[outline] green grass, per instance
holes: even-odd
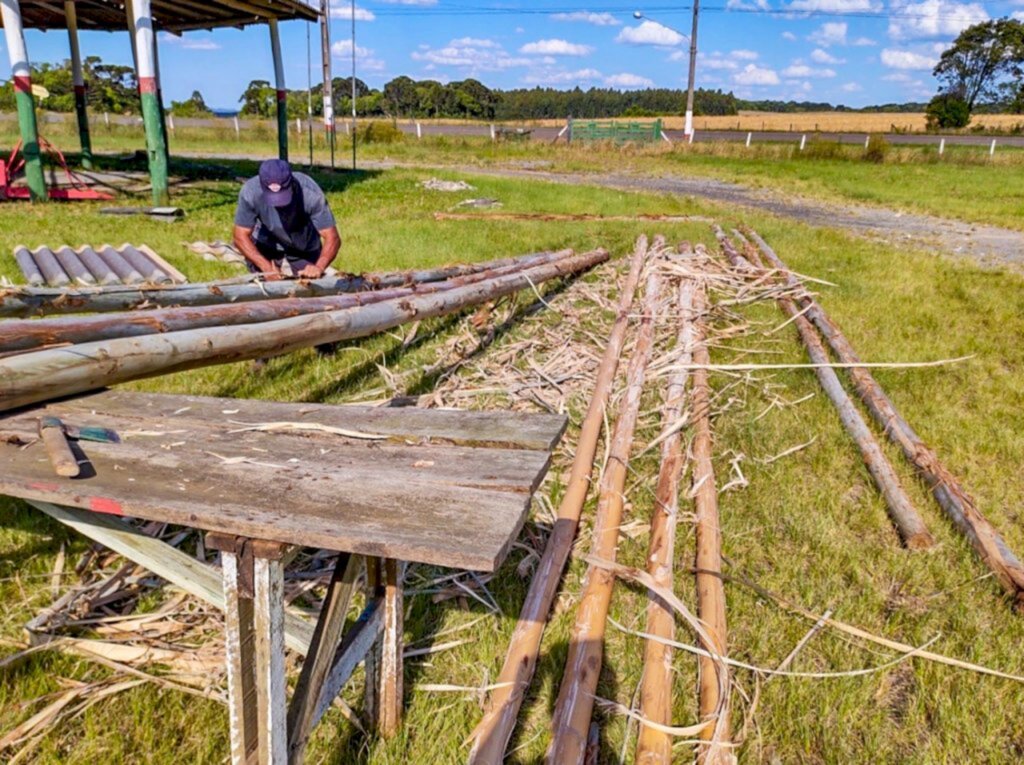
[[[722,486],[735,458],[751,484],[721,496],[723,547],[735,570],[813,610],[835,609],[836,617],[897,640],[919,645],[939,635],[931,650],[1024,675],[1024,625],[980,564],[891,448],[886,448],[939,545],[927,554],[903,550],[852,444],[809,370],[759,373],[760,383],[729,389],[734,402],[716,421],[716,469]],[[1024,278],[752,214],[743,220],[760,231],[792,267],[839,284],[823,290],[822,301],[866,360],[913,361],[975,354],[970,362],[940,369],[878,370],[877,377],[912,424],[974,492],[980,506],[1017,552],[1024,551],[1020,511],[1024,497],[1024,443],[1019,414],[1024,395]],[[1024,686],[914,660],[877,674],[832,680],[776,679],[764,686],[740,756],[741,762],[1018,762],[1024,754],[1024,730],[1019,722]],[[466,178],[478,188],[470,195],[498,197],[509,211],[706,214],[735,224],[731,211],[690,199],[402,169],[378,174],[322,176],[345,238],[340,266],[355,271],[474,260],[571,245],[580,250],[600,244],[623,254],[642,227],[630,224],[435,222],[431,215],[464,197],[421,190],[416,182],[431,175]],[[481,715],[473,697],[417,691],[418,683],[479,686],[498,672],[527,584],[516,574],[517,550],[489,586],[505,615],[485,618],[469,632],[475,641],[407,667],[406,725],[393,742],[365,739],[333,713],[315,735],[311,762],[456,763],[465,761],[464,740]],[[210,368],[137,383],[135,389],[309,401],[341,402],[430,389],[422,371],[461,327],[459,320],[434,320],[422,326],[418,343],[403,351],[399,336],[387,334],[354,344],[327,358],[305,351],[274,360],[258,375],[246,364]],[[143,686],[99,705],[48,736],[33,760],[42,763],[221,763],[227,754],[227,720],[222,706]],[[95,206],[0,206],[0,274],[13,277],[12,244],[146,241],[196,279],[232,272],[184,254],[181,240],[227,238],[236,184],[202,181],[176,198],[189,214],[182,224],[99,217]],[[18,640],[22,625],[51,599],[47,575],[63,541],[73,562],[86,543],[17,502],[0,500],[0,638]],[[563,597],[544,639],[544,653],[513,744],[513,762],[536,763],[543,753],[582,576],[592,507],[588,506],[580,543],[562,588]],[[732,582],[727,585],[731,653],[738,659],[767,667],[779,663],[811,626]],[[36,710],[31,699],[58,690],[60,678],[99,677],[105,671],[78,660],[43,654],[0,676],[0,735]],[[628,704],[640,679],[641,641],[609,627],[599,695]],[[880,665],[892,655],[825,631],[795,660],[798,671],[831,671]],[[775,353],[758,359],[805,361],[791,327],[773,335],[762,334],[784,320],[773,306],[755,306],[742,313],[756,331],[734,343]],[[409,641],[467,622],[484,612],[471,601],[469,611],[413,597],[405,624]],[[629,519],[647,519],[657,463],[653,453],[635,462]],[[695,720],[695,660],[677,656],[675,723]],[[629,628],[642,628],[644,593],[619,585],[611,616]],[[692,604],[693,536],[685,522],[680,528],[677,592]],[[616,762],[626,729],[624,719],[600,713],[603,762]],[[661,378],[648,384],[637,443],[640,447],[656,434]],[[768,381],[788,401],[816,392],[814,399],[759,419]],[[645,226],[678,239],[713,241],[703,224]],[[622,540],[619,559],[642,566],[647,537]],[[814,446],[767,466],[758,461],[816,436]],[[497,341],[491,352],[530,334],[532,325],[522,323]],[[543,489],[558,500],[566,453]],[[609,317],[595,311],[593,332],[606,336]],[[358,706],[361,691],[358,673],[345,698]],[[749,672],[736,675],[748,696],[756,689]],[[390,389],[377,364],[398,377],[399,390]],[[569,414],[577,425],[585,401],[573,400]],[[557,326],[557,315],[548,311],[534,320]],[[739,701],[734,711],[738,730],[747,706]],[[502,407],[500,396],[476,405]],[[738,355],[717,349],[717,361]],[[713,375],[720,390],[731,380]],[[607,284],[605,272],[587,277]]]

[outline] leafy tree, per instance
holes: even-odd
[[[959,94],[951,93],[941,93],[933,98],[926,108],[926,124],[929,129],[957,129],[966,127],[970,120],[971,109],[969,105]]]
[[[1024,60],[1024,22],[1004,18],[976,24],[965,29],[942,55],[933,73],[942,83],[941,91],[966,103],[968,111],[972,111],[978,101],[995,101],[1008,85],[1020,82]]]
[[[242,104],[241,113],[247,115],[264,118],[269,118],[276,115],[276,89],[272,87],[267,80],[253,80],[249,84],[239,100]]]
[[[212,112],[207,105],[202,95],[199,91],[193,91],[191,97],[184,101],[171,101],[170,111],[174,116],[186,118],[212,116]]]
[[[416,84],[410,77],[404,75],[395,78],[384,86],[383,95],[389,112],[394,116],[414,116],[418,110],[419,102]]]

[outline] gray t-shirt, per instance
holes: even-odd
[[[251,178],[241,187],[235,219],[236,226],[253,229],[253,238],[259,244],[268,246],[285,254],[302,255],[312,255],[320,252],[321,246],[319,231],[336,225],[334,217],[328,205],[324,194],[315,181],[305,174],[293,171],[294,192],[291,204],[283,208],[275,208],[265,201],[258,177]]]

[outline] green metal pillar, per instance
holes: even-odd
[[[154,206],[167,206],[169,202],[169,191],[166,142],[162,126],[155,63],[155,49],[154,30],[150,0],[133,0],[129,5],[131,27],[134,33],[137,75],[146,140],[148,160]]]
[[[65,0],[65,15],[69,38],[76,114],[81,146],[81,158],[82,166],[87,169],[93,169],[91,141],[86,98],[86,87],[84,79],[78,35],[76,7],[73,0]]]
[[[25,44],[19,0],[0,0],[0,14],[2,18],[6,43],[10,58],[23,154],[25,159],[26,176],[32,201],[43,201],[47,200],[47,189],[41,159],[34,100],[32,94],[30,67]]]
[[[282,160],[288,160],[288,134],[287,93],[285,82],[283,62],[277,19],[272,18],[268,21],[274,65],[277,109],[279,156]]]

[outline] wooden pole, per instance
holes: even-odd
[[[331,167],[334,168],[335,156],[335,122],[333,102],[333,82],[330,44],[330,0],[321,0],[320,26],[323,85],[323,115],[325,134],[330,151]]]
[[[158,307],[195,306],[270,300],[297,297],[318,297],[393,287],[401,287],[444,280],[512,265],[527,267],[551,261],[571,251],[563,250],[555,253],[538,253],[466,265],[407,271],[326,277],[319,280],[285,280],[273,282],[259,282],[255,276],[245,277],[241,280],[167,286],[122,286],[68,290],[36,287],[0,287],[0,317],[19,317],[86,312],[99,313]]]
[[[367,306],[234,327],[215,327],[91,343],[0,358],[0,411],[136,379],[212,365],[282,355],[306,347],[368,336],[410,322],[459,311],[536,285],[549,279],[574,274],[608,260],[607,251],[600,250],[436,294],[384,301]]]
[[[877,487],[885,500],[888,512],[904,543],[910,549],[926,549],[934,545],[934,540],[903,488],[893,467],[843,386],[835,370],[828,366],[818,366],[814,370],[823,389],[835,407],[844,427],[857,444],[865,464]],[[778,302],[784,313],[793,320],[813,364],[826,365],[830,363],[828,353],[812,324],[789,297],[779,297]],[[748,254],[756,267],[763,270],[764,266],[755,250],[749,249]]]
[[[1009,548],[1000,534],[979,509],[974,499],[945,465],[903,417],[867,368],[853,367],[849,371],[854,387],[873,418],[893,443],[899,446],[905,457],[916,469],[931,491],[936,501],[958,529],[965,535],[980,558],[995,574],[997,579],[1011,595],[1018,611],[1024,611],[1024,565]],[[808,296],[799,300],[802,309],[807,309],[806,316],[815,324],[841,362],[855,365],[861,361],[849,341],[838,326],[815,300]],[[787,281],[791,287],[801,287],[802,283],[759,235],[752,231],[748,233],[771,264],[787,274]]]
[[[287,107],[287,91],[285,83],[284,67],[279,33],[278,22],[276,18],[270,18],[268,22],[271,44],[275,78],[279,155],[279,159],[288,160],[288,130]]]
[[[211,327],[250,324],[360,306],[397,298],[439,292],[524,270],[522,265],[516,264],[441,281],[418,284],[414,286],[320,297],[294,298],[237,303],[223,303],[209,306],[174,308],[54,318],[0,321],[0,353],[21,352],[45,346],[91,342]],[[534,266],[562,260],[573,255],[572,250],[531,259],[530,264]],[[68,248],[62,248],[55,253],[59,259],[65,251],[74,255]],[[77,259],[72,258],[84,275],[88,273]],[[64,270],[71,276],[82,277],[65,266]]]
[[[585,576],[576,619],[570,638],[569,651],[552,721],[553,736],[545,761],[551,765],[581,765],[587,748],[588,736],[603,656],[603,640],[615,577],[607,569],[590,566]],[[631,449],[648,365],[652,354],[655,318],[660,290],[660,278],[652,272],[647,279],[639,330],[627,374],[627,385],[621,401],[600,486],[600,492],[593,527],[592,556],[614,563],[625,500],[625,486]]]
[[[169,190],[166,143],[164,136],[160,106],[157,93],[158,87],[155,64],[155,42],[150,0],[133,0],[130,4],[130,15],[137,59],[137,74],[146,139],[153,203],[157,207],[169,205]]]
[[[41,159],[34,99],[32,93],[31,72],[25,41],[19,0],[0,0],[0,16],[3,22],[4,34],[12,72],[11,78],[13,85],[27,181],[33,202],[46,201],[48,196]]]
[[[673,590],[673,568],[678,507],[678,485],[686,463],[686,456],[683,451],[682,429],[678,429],[661,443],[661,464],[655,494],[655,505],[652,515],[647,570],[658,586]],[[672,648],[663,642],[647,640],[644,647],[644,666],[640,689],[640,711],[643,718],[664,726],[671,726],[673,676],[672,671]],[[677,309],[680,321],[676,344],[680,369],[669,378],[662,411],[663,433],[674,427],[682,415],[686,386],[689,375],[685,365],[692,363],[692,348],[695,336],[693,301],[695,289],[694,280],[685,279],[680,282],[677,300]],[[636,765],[671,765],[673,738],[663,731],[647,725],[641,725],[638,735]],[[668,640],[674,640],[674,612],[652,593],[649,597],[645,633]],[[687,244],[680,249],[684,256],[692,256],[692,248]]]
[[[705,647],[714,654],[721,657],[727,656],[727,630],[724,587],[721,575],[721,535],[713,457],[713,442],[710,418],[711,395],[707,365],[711,364],[703,315],[707,312],[707,297],[701,286],[694,296],[696,335],[693,357],[694,364],[705,365],[693,371],[692,407],[694,411],[693,474],[693,490],[695,505],[696,561],[696,584],[699,617],[714,645]],[[701,721],[716,721],[700,732],[700,739],[709,742],[698,749],[698,762],[713,765],[728,762],[728,749],[723,746],[730,742],[729,681],[727,664],[702,655],[699,659],[699,711]]]
[[[78,34],[76,9],[74,0],[65,0],[64,7],[69,40],[76,115],[80,139],[82,166],[86,169],[93,169],[91,142],[86,97],[86,86],[84,78]]]
[[[594,387],[585,417],[581,425],[571,469],[556,521],[532,580],[511,640],[504,664],[484,716],[473,732],[473,744],[468,760],[474,765],[501,765],[522,702],[535,670],[544,628],[572,547],[583,506],[590,487],[590,479],[600,434],[624,343],[634,296],[648,252],[648,240],[642,236],[637,241],[628,273],[621,287],[616,317],[594,383]]]

